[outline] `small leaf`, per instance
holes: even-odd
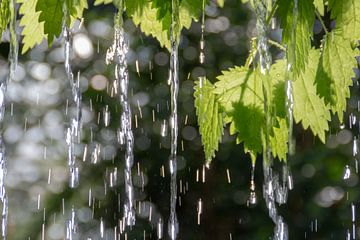
[[[355,58],[357,52],[351,48],[351,44],[349,40],[343,38],[339,32],[334,31],[325,37],[325,42],[320,64],[317,74],[316,79],[318,92],[320,96],[324,97],[325,103],[330,105],[331,111],[335,114],[337,113],[340,121],[343,122],[343,113],[346,109],[346,101],[350,96],[350,91],[349,87],[353,84],[351,78],[355,76],[353,69],[357,67],[357,62]]]
[[[215,153],[218,149],[219,142],[223,134],[223,118],[222,113],[219,112],[219,108],[218,103],[215,98],[215,94],[213,92],[214,87],[207,79],[202,79],[196,82],[195,91],[194,95],[195,99],[196,114],[197,114],[200,133],[202,137],[202,142],[204,146],[205,155],[206,161],[209,164],[215,155]]]
[[[325,132],[329,130],[328,122],[330,119],[330,110],[326,105],[324,101],[317,93],[316,89],[315,80],[317,69],[319,64],[320,54],[319,50],[312,49],[310,52],[309,57],[308,63],[303,74],[302,72],[294,83],[293,81],[293,88],[294,106],[293,110],[294,114],[294,118],[297,123],[301,122],[304,129],[310,128],[312,130],[313,134],[318,136],[323,143],[325,143]]]

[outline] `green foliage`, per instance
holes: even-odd
[[[213,93],[214,87],[208,80],[204,78],[199,82],[196,83],[194,96],[196,96],[195,105],[196,109],[196,113],[198,117],[198,122],[200,126],[199,130],[201,134],[204,147],[206,161],[210,162],[215,155],[215,151],[217,151],[219,142],[223,134],[223,126],[224,124],[222,115],[219,111],[219,103],[216,101],[214,91]]]
[[[39,0],[37,1],[36,10],[38,12],[40,12],[39,21],[40,22],[44,22],[44,34],[46,34],[49,45],[51,45],[53,41],[54,37],[58,37],[60,34],[62,30],[63,12],[63,6],[64,0]]]
[[[22,40],[23,44],[22,52],[23,54],[36,45],[41,43],[45,37],[44,32],[44,23],[39,21],[40,12],[36,12],[36,8],[37,0],[17,0],[17,2],[21,4],[19,9],[19,13],[23,15],[20,21],[20,26],[23,26],[22,34],[24,39]]]
[[[336,29],[342,31],[341,36],[352,41],[358,41],[360,38],[360,1],[354,0],[341,0],[343,1],[335,0],[328,0],[329,8],[331,11],[331,17],[336,20]]]
[[[261,152],[261,130],[264,125],[264,114],[262,110],[263,104],[263,98],[262,87],[260,77],[258,70],[254,70],[244,67],[237,67],[224,72],[218,78],[219,81],[215,83],[215,88],[214,93],[216,94],[222,110],[226,115],[225,122],[230,124],[230,133],[233,134],[237,133],[237,143],[244,142],[244,147],[246,152],[250,152],[254,154]]]
[[[283,29],[282,39],[284,44],[288,46],[288,52],[287,50],[288,57],[293,59],[296,61],[290,61],[295,63],[293,67],[294,67],[294,72],[297,74],[304,70],[307,60],[306,56],[308,55],[311,47],[311,38],[313,29],[314,19],[314,6],[312,0],[304,0],[298,1],[298,11],[295,15],[293,11],[294,6],[294,2],[287,0],[278,0],[278,14],[281,22],[281,26]],[[296,24],[294,36],[294,40],[292,40],[292,29],[295,20]],[[292,56],[292,52],[290,46],[295,48],[295,56]]]
[[[10,14],[9,7],[9,0],[2,0],[0,4],[0,37],[1,37],[3,30],[4,32],[9,22],[9,12]]]
[[[294,118],[297,123],[301,122],[304,129],[310,128],[314,134],[318,136],[321,141],[325,143],[325,132],[329,129],[328,125],[328,121],[330,121],[330,112],[327,105],[325,103],[324,99],[319,96],[316,89],[315,80],[320,58],[320,51],[318,50],[312,49],[309,54],[308,62],[305,68],[305,71],[301,73],[297,80],[293,83],[294,109]]]
[[[326,133],[329,129],[330,113],[337,114],[339,120],[343,122],[343,113],[346,109],[346,102],[350,95],[349,88],[352,84],[352,79],[355,75],[352,69],[357,67],[357,62],[355,58],[359,53],[356,47],[360,38],[360,2],[350,0],[342,1],[328,0],[328,10],[331,10],[331,17],[337,22],[334,30],[330,32],[326,29],[321,49],[311,49],[312,32],[316,11],[319,18],[325,14],[324,0],[308,0],[298,1],[298,9],[294,13],[294,1],[278,0],[277,5],[277,12],[283,29],[282,40],[286,47],[286,59],[278,60],[271,68],[269,75],[260,77],[258,71],[248,67],[254,59],[257,47],[252,45],[246,67],[236,67],[224,72],[215,84],[214,93],[223,113],[225,123],[230,123],[230,134],[237,134],[237,143],[243,142],[245,151],[250,153],[253,159],[263,150],[262,145],[263,135],[267,136],[273,156],[281,160],[286,160],[289,139],[285,105],[286,100],[285,81],[287,77],[293,77],[292,87],[294,119],[296,123],[301,123],[304,129],[310,129],[322,142],[326,142]],[[264,109],[263,93],[265,89],[269,98],[267,103],[270,120],[266,115]],[[266,117],[270,122],[271,130],[267,131],[265,125]],[[294,63],[293,68],[287,69],[286,63]]]
[[[349,88],[352,84],[352,80],[351,78],[355,76],[353,69],[357,67],[357,62],[355,58],[357,52],[351,48],[351,45],[349,40],[343,38],[340,32],[334,31],[325,36],[324,47],[320,63],[321,65],[318,72],[316,80],[318,85],[318,91],[320,96],[324,97],[326,104],[329,104],[333,113],[337,113],[340,121],[343,122],[343,113],[346,109],[346,101],[350,96],[350,92]]]
[[[165,48],[170,49],[170,35],[171,13],[171,6],[170,1],[153,1],[152,4],[149,2],[144,3],[142,9],[133,12],[132,18],[135,24],[140,26],[141,30],[147,35],[151,35],[157,39],[162,47],[167,47]],[[179,25],[180,25],[178,31],[175,35],[180,36],[180,33],[183,28],[190,28],[192,20],[197,20],[202,8],[202,0],[182,0],[180,4],[179,15],[180,20]]]
[[[52,44],[54,37],[59,37],[62,30],[63,12],[63,7],[64,1],[66,1],[67,8],[69,12],[70,21],[67,21],[68,26],[71,26],[76,19],[82,18],[84,9],[88,7],[87,0],[16,0],[20,4],[19,13],[23,15],[20,21],[20,26],[24,26],[22,31],[23,39],[22,41],[23,45],[22,52],[23,54],[36,45],[41,43],[44,39],[48,40],[49,45]]]
[[[221,114],[220,116],[224,118],[224,122],[230,124],[230,134],[236,134],[237,140],[237,144],[243,142],[245,151],[251,156],[255,156],[262,151],[262,145],[261,140],[263,131],[266,127],[265,120],[265,115],[263,109],[264,104],[263,93],[262,80],[264,76],[260,74],[259,70],[246,67],[235,67],[228,71],[224,71],[215,84],[215,88],[210,88],[205,91],[212,91],[215,96],[214,100],[219,104]],[[278,105],[285,104],[284,96],[280,90],[284,90],[284,78],[279,77],[285,68],[283,62],[278,62],[272,66],[270,73],[271,81],[272,85],[270,87],[276,118],[270,133],[270,144],[274,150],[273,156],[285,161],[287,150],[287,140],[283,141],[287,133],[284,107],[275,108]],[[209,141],[206,139],[208,134],[201,130],[205,122],[199,120],[200,130],[203,141]],[[197,106],[200,103],[199,94],[195,91],[195,100]],[[198,119],[204,119],[201,112],[197,111]],[[198,91],[199,82],[195,89]],[[217,129],[215,125],[211,129]],[[206,100],[201,100],[206,102],[209,98]]]

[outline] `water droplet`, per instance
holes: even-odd
[[[168,133],[168,127],[167,120],[163,120],[161,124],[160,130],[160,134],[162,137],[166,137]]]
[[[158,239],[162,239],[163,237],[163,222],[162,218],[160,218],[157,224],[157,235]]]
[[[349,166],[347,164],[344,168],[344,170],[343,179],[346,180],[350,178],[351,174],[351,170]]]
[[[104,123],[105,127],[108,127],[110,123],[110,114],[109,107],[110,106],[106,105],[103,111],[103,115]]]

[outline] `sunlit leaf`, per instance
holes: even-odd
[[[304,0],[298,1],[298,12],[294,15],[293,9],[294,7],[294,1],[282,0],[278,0],[278,12],[283,30],[282,40],[284,44],[286,44],[288,48],[287,56],[295,63],[293,67],[293,71],[298,75],[302,71],[303,71],[307,62],[307,57],[311,47],[311,38],[313,31],[313,26],[315,17],[313,1],[311,0]],[[292,32],[294,21],[294,16],[297,16],[296,22],[296,26],[294,36],[294,40],[292,40]],[[291,48],[295,48],[295,56],[292,56],[293,52]]]
[[[342,37],[342,35],[335,31],[326,36],[322,56],[320,60],[320,66],[317,73],[316,80],[318,92],[322,98],[324,96],[325,103],[331,105],[331,110],[334,114],[337,113],[340,121],[343,121],[343,113],[346,109],[346,102],[350,95],[350,90],[349,88],[352,84],[352,79],[355,75],[353,68],[357,68],[357,62],[355,58],[357,52],[351,48],[351,44],[349,40]]]
[[[36,45],[41,43],[45,37],[44,32],[44,22],[39,22],[40,12],[36,12],[36,8],[37,0],[17,0],[17,2],[21,4],[19,9],[19,13],[23,15],[20,21],[20,24],[23,28],[22,33],[23,37],[22,42],[23,43],[22,52],[23,54]]]
[[[214,87],[207,79],[202,79],[196,82],[195,91],[194,95],[195,99],[196,114],[197,114],[200,133],[202,137],[202,141],[204,148],[206,161],[209,163],[215,155],[215,153],[218,149],[219,142],[223,134],[223,118],[222,113],[219,112],[219,105],[215,98],[215,94],[213,92]]]
[[[294,112],[294,118],[297,123],[301,122],[304,129],[310,128],[314,134],[318,136],[323,143],[325,143],[325,132],[329,130],[328,122],[330,119],[330,110],[326,105],[323,98],[320,97],[317,93],[315,82],[316,75],[320,57],[320,51],[312,49],[309,55],[309,59],[304,72],[300,74],[296,81],[293,82]]]

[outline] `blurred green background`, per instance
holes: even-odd
[[[116,134],[121,108],[113,89],[114,67],[105,65],[105,54],[112,41],[114,8],[110,6],[97,6],[85,11],[85,23],[79,30],[79,22],[73,27],[73,49],[72,62],[74,75],[79,71],[83,96],[83,122],[81,143],[76,148],[80,170],[80,186],[72,191],[68,186],[65,134],[71,116],[76,111],[71,101],[71,93],[64,69],[64,44],[60,37],[50,49],[45,42],[21,57],[15,80],[9,84],[7,95],[7,113],[4,122],[4,135],[8,160],[7,186],[9,197],[9,239],[42,239],[65,239],[65,221],[70,218],[72,206],[76,211],[78,235],[74,239],[100,239],[100,225],[105,224],[105,239],[114,239],[114,227],[119,228],[124,198],[123,170],[124,164],[124,149],[118,146]],[[193,95],[194,80],[205,74],[213,83],[220,72],[236,65],[243,65],[249,50],[249,39],[255,35],[255,20],[251,9],[237,0],[226,0],[224,8],[219,8],[212,0],[206,8],[205,64],[199,65],[199,45],[201,34],[201,24],[195,21],[190,29],[182,31],[179,54],[180,60],[179,125],[179,160],[178,185],[183,187],[179,193],[178,215],[180,226],[179,239],[271,239],[274,225],[269,217],[262,196],[262,168],[261,159],[257,160],[255,176],[258,203],[254,206],[247,206],[250,178],[250,157],[243,153],[243,146],[235,144],[234,138],[226,130],[218,153],[206,175],[206,182],[202,183],[204,158],[196,119]],[[161,48],[155,39],[143,35],[130,19],[126,19],[124,26],[130,46],[128,58],[135,144],[135,161],[133,175],[137,204],[137,225],[132,229],[127,229],[127,239],[156,239],[156,228],[160,217],[164,220],[164,238],[167,239],[167,220],[169,213],[169,173],[167,164],[170,145],[169,136],[161,137],[160,130],[169,117],[169,87],[167,83],[169,68],[169,51]],[[341,124],[334,118],[325,145],[299,126],[295,126],[296,154],[289,162],[294,180],[294,190],[290,191],[288,203],[280,207],[280,211],[289,225],[289,239],[345,239],[348,230],[352,232],[351,203],[357,208],[360,197],[358,174],[355,169],[356,153],[353,157],[353,145],[359,133],[358,121]],[[9,50],[8,33],[4,33],[0,48],[0,78],[5,78],[8,73],[7,55]],[[358,116],[359,86],[355,78],[347,115]],[[275,41],[281,41],[281,30],[275,20],[268,36]],[[323,33],[317,20],[314,26],[314,44],[318,46]],[[201,224],[197,225],[197,205],[200,198],[203,204]],[[95,164],[91,163],[92,155],[100,148],[101,161]],[[110,187],[109,177],[114,170],[118,173],[115,187]],[[273,60],[284,57],[284,53],[271,47]],[[348,164],[352,174],[348,180],[343,180],[344,168]],[[106,127],[103,120],[106,113],[111,115],[110,125]],[[326,24],[331,25],[330,16],[325,16]],[[161,174],[161,168],[165,167],[165,178]],[[149,222],[150,205],[153,216]],[[360,237],[358,227],[355,236]],[[228,182],[227,171],[232,181]],[[197,171],[200,179],[196,181]]]

